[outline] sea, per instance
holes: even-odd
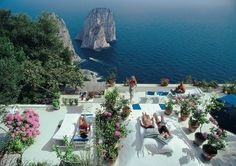
[[[161,78],[166,77],[170,79],[170,83],[176,83],[184,79],[186,75],[191,75],[194,79],[215,80],[222,83],[231,80],[236,79],[236,0],[0,0],[0,8],[8,9],[15,13],[24,13],[35,19],[44,11],[54,12],[59,16],[64,19],[69,30],[76,51],[82,59],[80,67],[96,72],[101,79],[105,79],[110,72],[114,71],[117,76],[117,82],[121,83],[128,77],[135,75],[137,79],[138,83],[159,83]],[[80,48],[80,42],[75,40],[77,34],[82,28],[84,19],[92,9],[99,7],[109,8],[113,11],[116,23],[117,39],[110,47],[99,52]]]

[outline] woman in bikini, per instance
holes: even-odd
[[[164,121],[164,117],[165,116],[161,115],[161,119],[160,121],[156,113],[154,113],[153,116],[156,122],[157,127],[158,125],[158,130],[161,135],[166,138],[172,137],[169,130],[167,129],[166,124]]]
[[[79,127],[80,135],[82,138],[86,138],[88,133],[90,130],[90,126],[87,122],[85,117],[84,116],[80,116],[79,121]]]
[[[182,81],[180,84],[180,85],[177,86],[174,91],[176,93],[185,93],[186,89],[186,88],[183,83]]]

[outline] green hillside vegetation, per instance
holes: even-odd
[[[27,103],[51,103],[53,94],[61,90],[67,85],[73,86],[74,87],[83,85],[83,76],[79,68],[72,64],[73,53],[67,48],[64,48],[62,43],[59,39],[57,35],[59,31],[59,28],[54,20],[50,17],[48,17],[48,13],[44,13],[34,21],[29,16],[22,14],[13,14],[7,10],[0,10],[0,86],[0,104]]]

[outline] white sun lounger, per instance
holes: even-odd
[[[92,145],[93,135],[93,127],[94,115],[90,113],[85,113],[87,114],[83,114],[81,115],[86,116],[87,123],[91,124],[90,125],[90,130],[87,135],[89,136],[86,138],[84,138],[80,137],[80,133],[79,130],[81,130],[77,127],[74,135],[72,139],[73,144],[75,148],[80,147],[85,147],[90,148],[91,143]]]
[[[63,121],[59,129],[53,137],[53,140],[58,141],[63,141],[65,136],[67,136],[67,137],[70,141],[74,135],[77,122],[80,116],[80,114],[76,113],[78,114],[65,114],[65,116]]]

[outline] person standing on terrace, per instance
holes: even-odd
[[[130,98],[130,102],[131,104],[134,96],[135,87],[136,89],[137,86],[137,82],[135,76],[131,76],[130,80],[129,81],[129,88]]]

